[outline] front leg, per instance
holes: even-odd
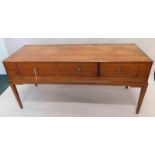
[[[139,114],[140,109],[145,95],[148,85],[148,83],[145,84],[145,85],[141,87],[141,89],[138,103],[136,111],[136,114]]]
[[[23,109],[23,106],[18,93],[16,86],[12,83],[10,83],[10,86],[15,96],[17,101],[20,108],[21,109]]]

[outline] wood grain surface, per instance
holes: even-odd
[[[20,49],[4,61],[7,62],[150,62],[152,61],[137,45],[133,44],[94,44],[90,45],[27,45]]]

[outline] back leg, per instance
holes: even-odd
[[[128,86],[124,87],[127,89],[128,89]]]

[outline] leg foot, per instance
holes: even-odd
[[[38,85],[36,82],[35,84],[36,88]]]
[[[11,83],[10,82],[10,86],[15,96],[17,101],[20,108],[21,109],[23,109],[23,106],[21,101],[17,90],[15,85]]]
[[[128,86],[124,87],[127,89],[128,89]]]
[[[136,111],[136,114],[139,114],[140,109],[145,95],[148,85],[148,82],[147,84],[141,87],[141,89],[138,103]]]

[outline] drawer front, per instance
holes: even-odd
[[[82,77],[80,76],[85,77],[95,77],[97,74],[97,63],[57,63],[56,66],[56,70],[57,76],[75,76]]]
[[[97,64],[95,63],[18,63],[17,67],[19,71],[18,71],[21,76],[39,76],[37,77],[46,76],[58,76],[56,77],[63,76],[71,76],[88,77],[92,77],[96,76]]]
[[[19,75],[18,69],[17,68],[17,64],[16,63],[12,63],[8,62],[10,63],[4,63],[5,69],[9,77],[14,77]]]
[[[110,78],[132,78],[147,79],[149,75],[151,67],[151,64],[147,63],[101,63],[100,70],[100,75],[101,77]]]
[[[55,65],[52,63],[18,63],[17,67],[18,65],[19,74],[22,76],[51,76],[53,75],[54,77],[55,73]]]

